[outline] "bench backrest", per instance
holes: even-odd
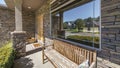
[[[96,61],[96,51],[94,50],[90,50],[77,46],[74,45],[66,42],[54,39],[54,43],[53,48],[60,53],[72,61],[78,64],[78,65],[82,63],[84,61],[88,59],[90,63],[91,66],[91,63]]]

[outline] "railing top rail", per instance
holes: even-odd
[[[54,38],[54,40],[58,40],[66,43],[71,44],[84,49],[92,51],[97,51],[98,49],[93,47],[87,46],[86,45],[74,42],[63,39],[59,38]]]

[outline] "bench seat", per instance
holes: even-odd
[[[56,67],[57,68],[78,68],[78,65],[67,58],[55,50],[53,49],[46,49],[45,51],[45,55]],[[48,56],[50,57],[47,57]]]

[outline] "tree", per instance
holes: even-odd
[[[93,18],[89,17],[87,18],[87,22],[93,22]]]
[[[63,24],[63,28],[66,29],[68,29],[68,25],[67,22],[64,22]]]
[[[98,16],[95,20],[95,21],[99,22],[100,20],[100,16]]]
[[[77,19],[75,22],[76,28],[78,29],[78,33],[84,26],[84,21],[81,19]]]

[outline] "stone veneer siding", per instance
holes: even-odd
[[[19,58],[26,55],[26,45],[27,43],[26,42],[27,36],[25,31],[20,31],[22,32],[18,31],[19,32],[15,31],[13,32],[11,32],[11,36],[14,50],[15,50],[16,54],[16,58]]]
[[[14,11],[11,10],[5,7],[1,6],[0,7],[0,46],[5,43],[11,39],[11,34],[9,34],[15,30],[15,15]],[[27,38],[34,37],[35,35],[35,13],[31,12],[27,12],[23,11],[22,14],[23,12],[23,30],[26,31],[27,35]]]
[[[35,13],[30,11],[23,11],[22,13],[23,17],[22,15],[23,19],[23,30],[26,31],[27,35],[28,38],[35,37]]]
[[[50,0],[46,0],[48,1],[43,2],[45,3],[40,7],[41,8],[36,11],[36,16],[40,15],[43,14],[43,29],[44,27],[43,31],[45,39],[45,45],[49,45],[52,44],[51,35],[51,30],[50,17]],[[37,18],[38,17],[36,17],[36,18]],[[36,33],[37,33],[37,32],[36,31]]]
[[[102,26],[102,32],[101,36],[102,40],[101,38],[102,44],[102,51],[98,53],[98,56],[102,58],[103,59],[107,60],[113,63],[119,64],[120,66],[120,0],[101,0],[101,16],[102,14],[101,18],[102,24],[101,22]],[[112,66],[111,64],[110,66]]]
[[[11,37],[10,36],[11,34],[9,33],[15,30],[15,19],[14,12],[13,11],[8,9],[8,8],[1,6],[0,7],[0,46],[4,44],[5,43],[10,40]]]

